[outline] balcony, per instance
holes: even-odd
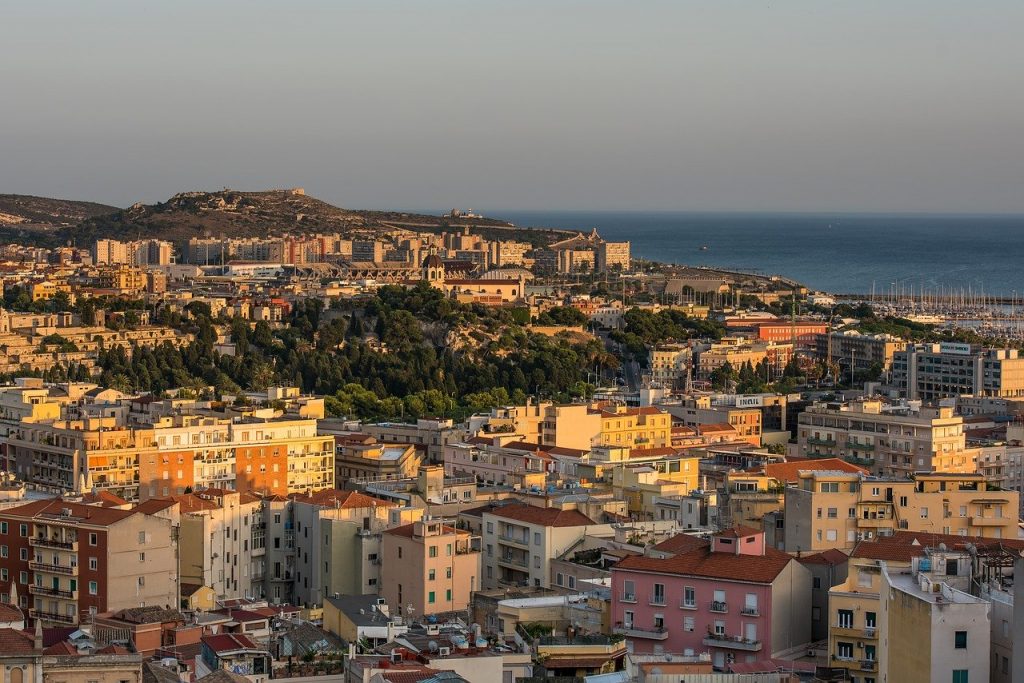
[[[77,600],[77,591],[65,590],[31,584],[29,584],[29,594],[51,597],[62,598],[72,600]]]
[[[867,451],[873,451],[875,447],[874,444],[858,443],[859,442],[850,441],[845,444],[849,448]]]
[[[752,652],[759,652],[762,648],[762,643],[758,640],[750,640],[737,636],[729,636],[723,633],[708,633],[702,641],[704,645],[714,647],[740,650]]]
[[[28,567],[32,570],[44,573],[52,573],[66,575],[78,575],[78,565],[72,566],[50,564],[38,562],[30,562]]]
[[[884,517],[874,517],[872,518],[857,518],[857,524],[858,528],[889,528],[894,526],[895,522],[894,518]]]
[[[630,638],[653,640],[666,640],[668,637],[668,631],[663,627],[655,627],[643,628],[633,624],[627,625],[617,624],[613,630],[615,634],[621,635]]]
[[[821,439],[820,438],[808,437],[805,442],[810,445],[816,445],[828,447],[837,447],[837,442],[833,440]]]
[[[507,565],[519,568],[528,568],[528,561],[515,558],[511,556],[505,556],[503,557],[498,557],[498,563]]]
[[[63,550],[74,552],[78,552],[78,541],[64,541],[56,539],[41,537],[29,537],[29,546]]]
[[[1008,518],[1000,517],[992,517],[974,516],[970,518],[970,526],[982,526],[986,527],[1001,526],[1005,526],[1009,520]]]
[[[863,635],[866,638],[872,639],[876,638],[877,631],[875,627],[865,627]]]
[[[694,610],[697,609],[697,605],[695,601],[687,601],[684,597],[684,599],[680,601],[680,609]]]
[[[709,604],[709,611],[716,613],[727,613],[728,609],[727,602],[723,601],[711,601]]]
[[[75,616],[30,609],[29,614],[32,619],[38,619],[47,622],[54,622],[64,624],[75,624],[76,620]]]
[[[744,606],[740,611],[741,615],[756,617],[760,616],[759,608],[756,606]]]
[[[649,604],[653,606],[663,606],[667,605],[666,597],[663,593],[659,594],[655,593],[650,596],[649,600]]]
[[[620,602],[631,603],[636,603],[637,599],[635,593],[627,593],[623,592],[625,593],[620,593]]]
[[[517,537],[503,534],[498,537],[500,541],[504,543],[508,543],[524,547],[529,547],[529,538]]]
[[[870,660],[866,659],[860,661],[860,669],[864,671],[874,671],[876,668],[876,660]]]

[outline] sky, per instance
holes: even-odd
[[[501,210],[636,210],[1024,212],[1024,54],[1019,43],[1024,10],[1021,0],[737,1],[409,1],[241,2],[0,0],[0,191],[88,200],[119,205],[164,200],[179,191],[303,186],[309,194],[348,208],[413,209],[471,208],[497,216]]]

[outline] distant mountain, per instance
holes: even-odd
[[[156,238],[183,243],[194,237],[265,237],[271,235],[323,232],[349,235],[397,228],[427,231],[466,228],[498,231],[495,236],[504,239],[513,238],[515,230],[508,223],[495,219],[450,217],[402,212],[351,210],[338,207],[305,194],[301,187],[253,192],[231,190],[182,192],[163,202],[152,204],[138,203],[124,209],[86,202],[77,202],[20,195],[0,195],[0,242],[12,241],[47,246],[71,243],[85,248],[96,240],[106,238],[125,240]]]
[[[116,207],[91,202],[49,198],[26,195],[8,194],[0,194],[0,226],[6,227],[19,226],[64,226],[75,225],[88,218],[112,214],[120,210]]]
[[[69,237],[86,242],[101,238],[129,239],[156,238],[182,242],[194,237],[214,236],[253,237],[279,233],[298,233],[319,231],[344,232],[367,225],[365,218],[357,212],[346,210],[306,195],[301,189],[244,192],[226,189],[214,192],[184,192],[175,195],[165,202],[150,205],[139,203],[113,214],[88,218],[72,231],[68,231]]]

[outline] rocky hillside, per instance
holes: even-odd
[[[91,217],[109,215],[120,210],[116,207],[90,202],[78,201],[12,194],[0,194],[0,226],[6,227],[19,226],[25,227],[38,226],[63,226],[76,225]]]
[[[346,232],[366,225],[366,219],[357,213],[340,208],[306,195],[301,189],[273,190],[258,192],[244,192],[226,189],[218,192],[184,192],[175,195],[165,202],[149,205],[139,203],[111,215],[94,217],[85,221],[73,232],[76,239],[89,241],[103,237],[126,239],[153,237],[183,242],[193,237],[212,236],[264,236],[277,233],[298,233],[319,231]]]

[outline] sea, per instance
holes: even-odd
[[[1024,297],[1024,215],[839,214],[805,213],[594,212],[571,211],[494,211],[494,215],[523,227],[560,228],[588,232],[593,228],[610,241],[630,240],[634,257],[693,266],[710,266],[787,276],[817,290],[835,293],[888,295],[955,294],[1013,297]]]

